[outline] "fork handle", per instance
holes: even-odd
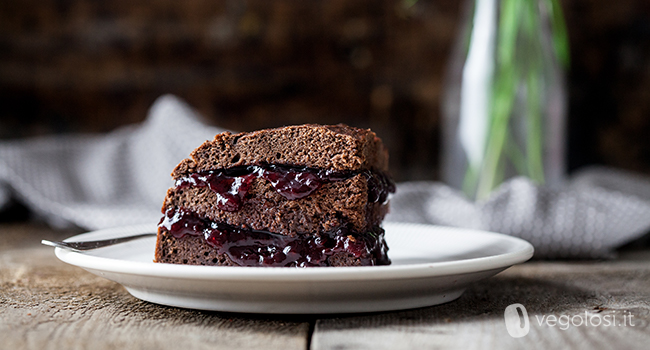
[[[88,241],[70,242],[58,241],[42,240],[41,243],[45,245],[51,246],[74,251],[86,251],[113,245],[126,242],[133,240],[147,237],[156,236],[156,233],[144,233],[146,234],[141,234],[116,238],[103,240]]]

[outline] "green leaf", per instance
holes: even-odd
[[[497,48],[497,61],[499,65],[504,66],[510,65],[514,62],[515,47],[517,39],[521,8],[522,1],[518,0],[501,0],[500,18],[498,32],[499,34]]]
[[[568,69],[570,65],[570,49],[568,36],[565,19],[563,13],[563,12],[558,0],[546,0],[546,4],[550,12],[551,32],[555,55],[565,69]]]

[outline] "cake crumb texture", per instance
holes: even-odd
[[[368,129],[353,128],[342,124],[330,126],[315,125],[311,124],[261,130],[255,132],[234,134],[227,132],[216,135],[213,140],[205,142],[190,154],[190,158],[184,160],[172,171],[172,178],[177,179],[191,173],[240,166],[264,163],[270,164],[297,165],[315,168],[331,169],[337,171],[374,170],[388,172],[388,153],[383,144],[376,134]]]

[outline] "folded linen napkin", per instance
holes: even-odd
[[[641,236],[650,230],[650,179],[621,171],[605,168],[591,168],[574,175],[564,186],[556,189],[537,186],[525,177],[514,178],[506,182],[491,194],[486,201],[472,202],[457,191],[443,184],[428,182],[400,183],[397,188],[398,192],[391,200],[391,211],[386,220],[426,223],[479,229],[503,233],[525,239],[535,246],[535,256],[542,258],[611,258],[614,249]]]
[[[76,135],[45,137],[0,143],[0,194],[0,208],[9,196],[9,192],[35,212],[56,226],[75,225],[89,229],[144,223],[157,223],[161,216],[160,210],[167,189],[173,184],[170,175],[173,168],[204,140],[208,140],[225,130],[209,126],[186,104],[174,96],[166,95],[158,99],[150,109],[147,119],[140,125],[127,126],[105,135]]]
[[[206,125],[190,107],[174,96],[167,95],[158,99],[150,109],[147,119],[140,125],[127,126],[105,135],[78,135],[47,137],[0,143],[0,209],[15,197],[55,226],[74,225],[89,229],[144,223],[157,223],[161,216],[160,210],[166,190],[172,185],[170,174],[175,165],[201,143],[224,130]],[[536,186],[525,178],[515,178],[505,183],[486,200],[476,203],[468,200],[460,193],[441,183],[431,182],[400,183],[391,201],[391,211],[386,221],[417,222],[488,230],[525,238],[536,247],[536,256],[550,258],[598,258],[611,256],[613,249],[642,235],[650,229],[650,179],[612,169],[596,168],[576,174],[563,188],[555,189]]]

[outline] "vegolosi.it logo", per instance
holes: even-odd
[[[539,327],[556,327],[563,331],[567,330],[571,327],[616,327],[625,326],[636,327],[634,315],[627,310],[622,310],[621,314],[616,311],[608,314],[591,313],[585,310],[584,314],[542,315],[534,315],[534,320]],[[530,319],[527,310],[522,304],[517,303],[507,306],[504,312],[504,317],[507,333],[514,338],[520,338],[526,336],[530,330]]]
[[[510,305],[505,309],[504,316],[506,328],[510,336],[514,338],[519,338],[525,336],[529,333],[530,327],[530,323],[527,311],[525,307],[521,304],[518,303]]]

